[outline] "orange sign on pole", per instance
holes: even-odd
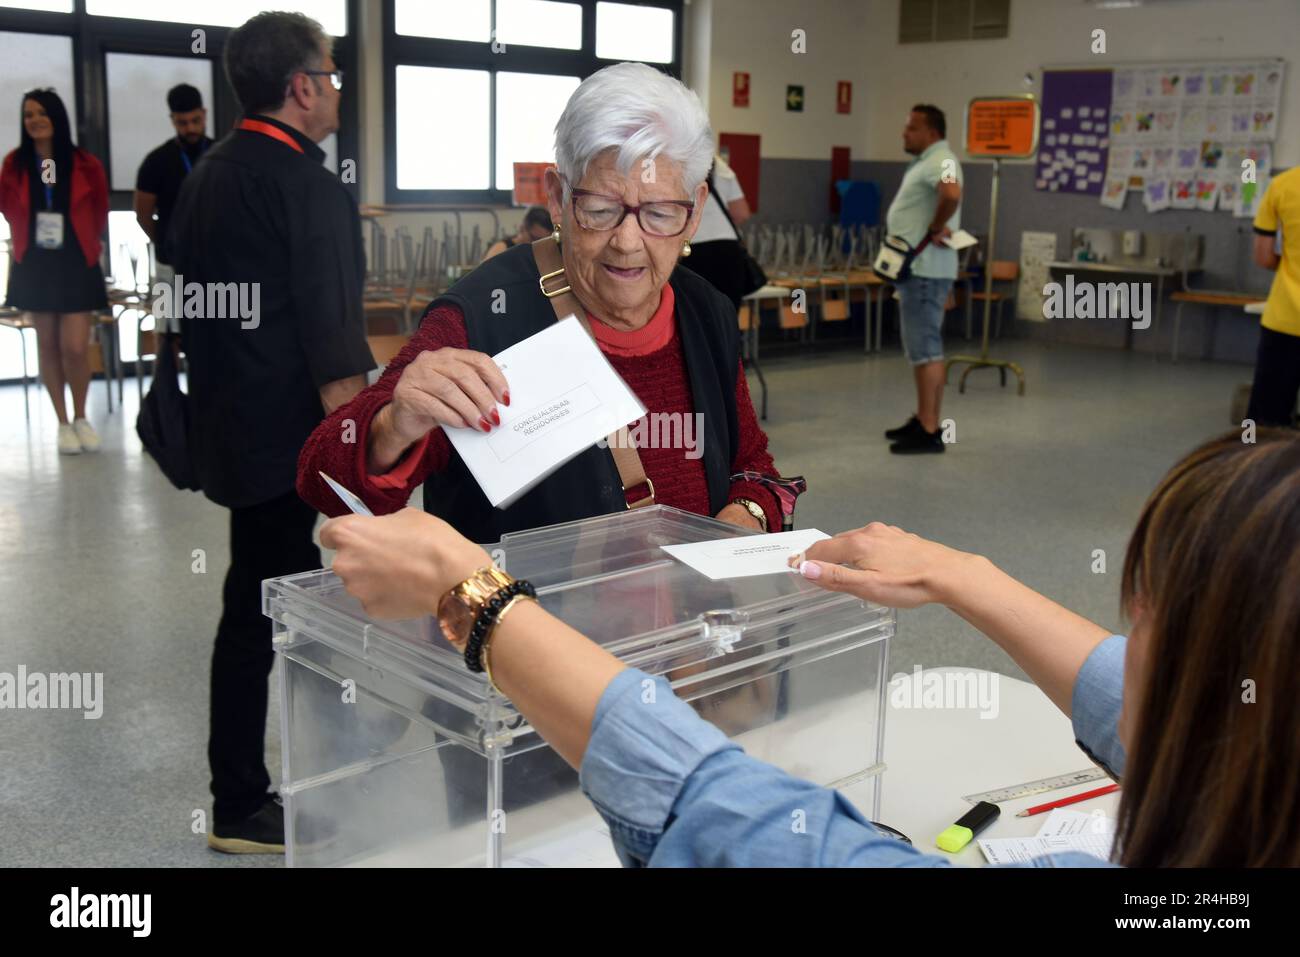
[[[527,163],[515,162],[513,165],[514,181],[512,200],[514,206],[545,205],[547,200],[544,183],[544,172],[554,164],[550,163]]]
[[[970,157],[1029,158],[1036,154],[1039,126],[1039,103],[1030,95],[999,97],[978,97],[971,100],[967,108],[965,150]]]

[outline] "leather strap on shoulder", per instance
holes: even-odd
[[[532,242],[532,251],[540,274],[539,287],[542,294],[550,301],[558,321],[574,315],[587,331],[591,332],[585,309],[573,293],[566,276],[560,247],[552,235]],[[626,425],[607,437],[606,441],[615,463],[625,495],[644,484],[649,494],[630,503],[629,509],[655,504],[655,490],[645,471],[628,429]]]

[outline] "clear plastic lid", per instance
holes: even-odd
[[[760,534],[662,505],[510,534],[488,550],[510,575],[533,582],[542,606],[629,664],[653,674],[665,674],[685,697],[748,681],[753,673],[778,671],[893,635],[893,612],[844,594],[825,592],[793,573],[713,581],[665,553],[660,546]],[[469,673],[460,655],[444,640],[433,617],[396,622],[373,622],[331,571],[321,570],[264,582],[264,611],[283,627],[277,641],[286,647],[303,640],[318,640],[472,711],[490,698],[501,704],[483,676]]]

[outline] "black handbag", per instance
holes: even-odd
[[[754,292],[766,285],[768,278],[761,266],[748,250],[739,230],[734,222],[726,205],[715,191],[714,184],[713,171],[711,168],[707,178],[710,196],[716,200],[730,226],[736,234],[738,246],[743,259],[744,280],[741,298]]]
[[[171,336],[159,334],[154,379],[143,401],[136,423],[136,429],[146,452],[155,460],[165,476],[178,489],[196,491],[200,488],[189,453],[188,432],[189,421],[188,398],[180,388]]]

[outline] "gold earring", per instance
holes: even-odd
[[[682,256],[684,258],[690,256],[692,251],[689,239],[683,243]]]
[[[561,226],[556,222],[551,237],[558,245],[561,241]]]

